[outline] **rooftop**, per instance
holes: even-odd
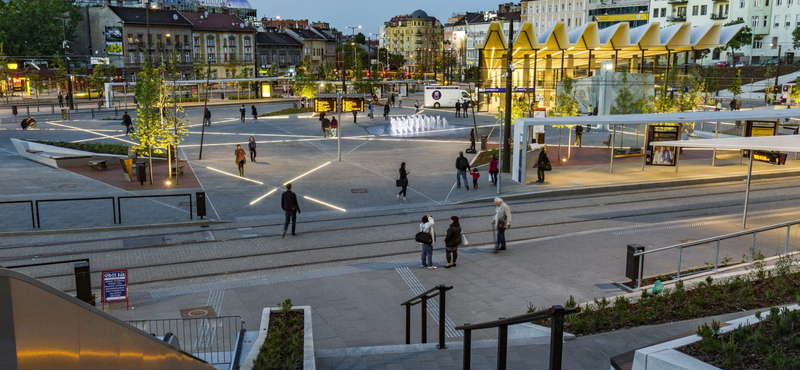
[[[289,46],[297,46],[302,47],[303,43],[288,35],[282,32],[271,32],[260,32],[256,33],[256,43],[259,45],[266,45]]]
[[[255,28],[249,25],[242,19],[236,15],[232,14],[205,13],[197,12],[188,12],[184,11],[179,13],[184,16],[192,25],[195,30],[223,31],[255,32]]]
[[[180,12],[173,10],[151,9],[142,8],[109,6],[108,8],[116,14],[122,20],[124,24],[141,24],[160,25],[183,26],[191,27],[192,23],[187,20]]]

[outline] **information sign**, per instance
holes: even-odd
[[[319,113],[336,112],[336,98],[315,98],[314,103],[314,111]]]
[[[778,120],[774,121],[745,121],[745,126],[743,132],[743,137],[757,137],[776,136],[778,129]],[[748,158],[750,154],[748,150],[743,150],[741,155],[745,158]]]
[[[110,270],[101,272],[102,284],[102,300],[103,304],[117,302],[128,301],[128,272],[126,268],[122,270]]]
[[[781,165],[785,165],[787,155],[782,153],[777,152],[773,152],[755,151],[754,154],[753,160],[767,163]]]
[[[343,107],[342,112],[364,112],[364,98],[342,98],[342,103]]]

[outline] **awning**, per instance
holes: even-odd
[[[689,112],[649,114],[612,115],[560,117],[532,118],[520,118],[516,120],[526,125],[544,125],[548,126],[557,125],[627,125],[671,123],[718,122],[727,122],[752,120],[775,121],[779,119],[787,119],[800,117],[800,109],[761,109],[757,110],[727,111]]]
[[[752,137],[732,138],[728,138],[697,140],[666,141],[656,142],[650,144],[654,146],[671,147],[694,148],[720,149],[743,150],[777,151],[792,152],[800,152],[800,135],[781,135],[777,136]]]

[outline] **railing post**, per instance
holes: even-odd
[[[639,272],[637,282],[637,290],[641,288],[642,281],[643,277],[643,255],[640,255],[639,258]]]
[[[428,299],[427,295],[421,298],[421,343],[427,343],[427,299]]]
[[[445,285],[439,285],[439,323],[439,343],[437,347],[439,349],[446,349],[447,347],[445,344],[445,327],[446,315],[445,311],[446,299],[446,289]]]
[[[677,279],[680,279],[681,271],[682,250],[682,247],[679,247],[678,250],[678,255],[677,274]]]
[[[498,328],[498,343],[497,366],[497,370],[506,370],[507,357],[507,353],[508,325],[500,325]],[[499,318],[500,321],[506,318]]]
[[[714,267],[714,271],[717,271],[718,267],[718,265],[720,245],[721,240],[717,238],[716,245],[715,262]]]
[[[551,332],[550,355],[550,365],[549,370],[561,370],[562,366],[563,338],[564,310],[565,311],[563,306],[558,305],[552,307],[553,315],[552,319]]]
[[[471,329],[464,329],[463,362],[463,370],[470,370],[471,354]],[[464,326],[470,325],[469,323],[465,323]]]
[[[410,323],[411,309],[411,305],[407,303],[406,308],[406,333],[405,331],[406,337],[406,344],[410,344],[410,334],[411,330]]]
[[[786,239],[785,246],[784,255],[788,254],[788,248],[789,244],[790,232],[791,225],[787,225]]]
[[[754,260],[754,255],[756,244],[756,233],[754,230],[753,234],[753,238],[752,245],[750,250],[751,254],[751,257],[750,262],[753,262]]]

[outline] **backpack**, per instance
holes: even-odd
[[[428,245],[432,245],[433,241],[433,239],[430,233],[431,232],[427,232],[421,231],[416,234],[415,239],[417,242]]]

